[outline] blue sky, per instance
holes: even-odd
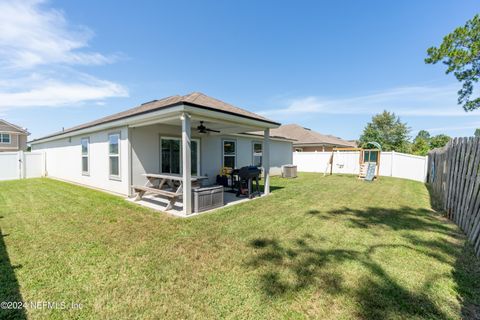
[[[443,36],[479,12],[480,3],[474,0],[342,1],[113,1],[0,1],[0,117],[28,128],[34,138],[135,106],[143,102],[168,96],[198,91],[285,123],[298,123],[321,132],[356,140],[372,115],[385,109],[396,112],[412,129],[412,136],[420,129],[430,130],[432,134],[446,133],[453,136],[471,135],[476,127],[480,127],[480,111],[465,113],[456,103],[456,91],[461,87],[451,75],[446,76],[442,65],[424,65],[427,47],[439,44]]]

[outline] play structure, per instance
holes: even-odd
[[[347,154],[350,160],[352,157],[352,151],[354,154],[358,151],[358,178],[368,181],[373,181],[374,179],[378,179],[380,166],[381,146],[376,142],[370,142],[366,145],[371,145],[375,148],[363,149],[365,148],[333,148],[329,163],[330,175],[332,175],[334,170],[335,165],[338,171],[342,171],[347,162]]]

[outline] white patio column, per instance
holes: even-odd
[[[270,129],[265,129],[264,132],[264,140],[262,154],[262,159],[264,171],[264,194],[267,195],[270,193],[270,173],[269,175],[270,167],[270,136],[269,138]]]
[[[190,116],[188,113],[184,113],[181,115],[182,125],[182,156],[183,190],[183,211],[186,216],[192,213],[191,172],[191,125]]]

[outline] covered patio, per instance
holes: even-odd
[[[261,166],[264,191],[261,196],[270,194],[270,148],[271,144],[270,129],[279,125],[254,114],[238,109],[246,114],[196,106],[184,103],[175,107],[165,110],[159,115],[151,114],[144,119],[128,124],[130,162],[130,183],[131,191],[129,199],[139,204],[179,216],[189,216],[195,213],[193,209],[192,190],[196,188],[216,185],[218,175],[226,168],[234,169],[246,166]],[[237,197],[235,193],[223,192],[223,205],[230,205],[248,200],[245,196]],[[262,131],[263,135],[248,133]]]

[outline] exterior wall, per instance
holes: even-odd
[[[52,177],[93,187],[124,195],[130,194],[129,181],[134,185],[143,185],[146,181],[142,173],[160,173],[160,136],[181,138],[181,127],[157,124],[148,126],[133,128],[126,127],[71,137],[32,145],[32,150],[45,152],[46,175]],[[256,138],[223,135],[207,136],[200,136],[192,130],[192,139],[200,139],[200,174],[208,176],[210,183],[214,183],[222,165],[222,140],[227,139],[237,141],[237,167],[251,165],[253,161],[253,141],[263,141],[262,137]],[[292,163],[292,142],[270,140],[270,174],[275,175],[281,174],[281,165]],[[108,133],[121,132],[120,153],[120,163],[121,181],[109,179],[108,137]],[[81,138],[90,138],[89,163],[89,175],[83,175],[81,165]],[[129,155],[132,163],[131,177],[129,177]],[[129,145],[128,140],[130,138],[131,154],[128,149]]]
[[[27,147],[26,140],[27,142],[27,136],[24,134],[20,134],[18,133],[6,132],[10,134],[10,144],[0,143],[0,152],[10,152],[21,151],[25,151]],[[3,132],[1,131],[0,131],[1,134]]]
[[[27,149],[27,135],[19,135],[18,138],[18,146],[20,151],[26,151]]]
[[[16,127],[9,124],[1,120],[0,121],[0,133],[6,133],[10,134],[10,143],[8,144],[0,143],[0,152],[6,152],[25,151],[27,147],[26,143],[27,141],[27,135]]]
[[[157,124],[159,125],[154,125],[130,129],[131,142],[132,148],[132,184],[144,184],[146,181],[142,174],[147,172],[152,173],[156,173],[160,172],[160,136],[181,138],[181,127]],[[226,135],[216,135],[208,136],[196,134],[192,129],[192,139],[200,139],[200,175],[209,176],[209,183],[215,183],[216,177],[219,173],[222,166],[222,141],[226,139],[237,141],[237,150],[236,167],[251,165],[253,161],[253,141],[258,141],[263,142],[263,137],[255,138]],[[292,142],[270,140],[270,173],[273,175],[281,174],[281,165],[292,163]]]
[[[128,157],[128,131],[127,126],[106,131],[100,131],[84,135],[47,142],[32,145],[32,150],[45,152],[46,170],[46,175],[52,177],[93,187],[124,195],[129,194]],[[109,162],[108,137],[109,133],[116,133],[120,131],[120,180],[114,180],[109,177]],[[88,138],[90,139],[89,152],[89,175],[82,174],[81,159],[81,138]]]

